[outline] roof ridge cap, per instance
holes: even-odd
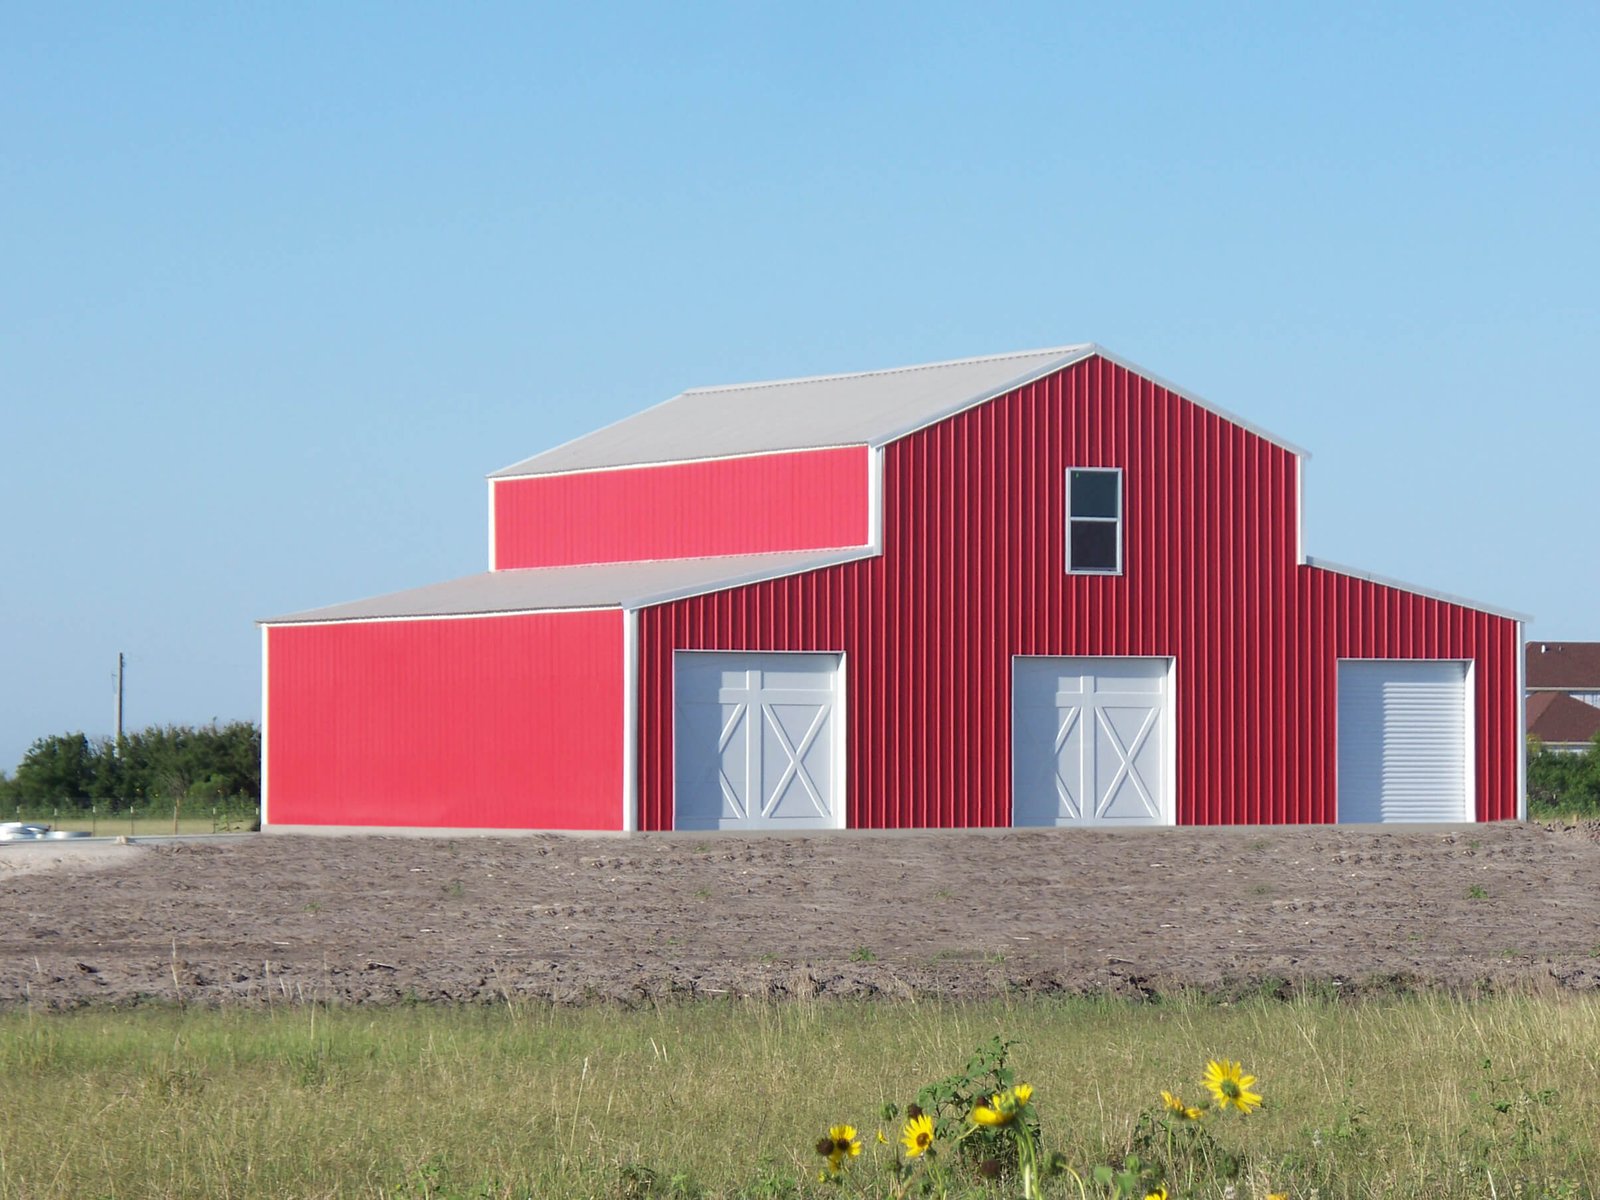
[[[1099,350],[1095,342],[1080,343],[987,355],[981,355],[942,361],[860,371],[835,373],[699,387],[686,389],[678,395],[697,395],[720,392],[750,390],[917,372],[981,363],[1001,362],[1007,360]]]

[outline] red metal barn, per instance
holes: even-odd
[[[270,827],[669,830],[1498,820],[1522,815],[1522,618],[1306,558],[1300,543],[1300,450],[1105,353],[1086,345],[877,372],[694,391],[490,476],[491,570],[465,579],[264,622],[265,824]]]

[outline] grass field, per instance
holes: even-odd
[[[1163,1088],[1197,1101],[1207,1059],[1238,1059],[1256,1076],[1265,1107],[1249,1115],[1211,1113],[1202,1121],[1219,1151],[1243,1156],[1236,1175],[1162,1145],[1150,1153],[1172,1195],[1257,1197],[1544,1197],[1592,1195],[1600,1178],[1593,1114],[1600,1111],[1600,1004],[1586,998],[1459,1000],[1131,1005],[1082,1001],[968,1005],[699,1005],[646,1010],[529,1008],[225,1011],[144,1010],[0,1015],[0,1198],[178,1196],[269,1197],[791,1197],[834,1194],[818,1180],[817,1139],[843,1121],[861,1130],[864,1153],[845,1163],[843,1194],[892,1195],[891,1149],[874,1141],[879,1128],[897,1143],[901,1122],[881,1119],[884,1104],[905,1105],[922,1085],[961,1070],[973,1048],[995,1036],[1020,1040],[1010,1053],[1019,1080],[1031,1083],[1045,1151],[1059,1151],[1087,1182],[1063,1174],[1043,1182],[1045,1196],[1112,1195],[1090,1174],[1093,1165],[1122,1161],[1142,1111],[1160,1108]],[[941,1195],[1018,1196],[1016,1177],[985,1185],[967,1170],[950,1170]]]

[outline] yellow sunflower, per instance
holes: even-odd
[[[855,1157],[861,1154],[862,1148],[855,1128],[847,1124],[830,1127],[829,1134],[834,1146],[834,1153],[842,1157]]]
[[[1249,1090],[1256,1081],[1254,1076],[1242,1074],[1242,1063],[1226,1060],[1210,1060],[1207,1065],[1203,1084],[1212,1094],[1219,1108],[1235,1107],[1241,1114],[1247,1114],[1261,1105],[1261,1098],[1259,1094]]]
[[[1168,1112],[1182,1120],[1195,1120],[1203,1116],[1203,1109],[1186,1105],[1180,1098],[1167,1091],[1162,1091],[1161,1095],[1164,1105]]]
[[[934,1141],[934,1127],[930,1116],[923,1114],[914,1117],[906,1123],[901,1137],[908,1158],[917,1158],[932,1148]]]
[[[1009,1124],[1029,1101],[1033,1091],[1031,1085],[1022,1083],[999,1093],[994,1094],[989,1105],[979,1105],[973,1112],[973,1119],[978,1125],[991,1127]]]
[[[1155,1189],[1155,1190],[1146,1194],[1144,1200],[1168,1200],[1168,1193],[1163,1184]]]
[[[837,1125],[830,1128],[826,1137],[819,1140],[816,1146],[817,1153],[826,1159],[827,1172],[834,1174],[839,1173],[846,1158],[859,1156],[862,1150],[857,1132],[854,1127],[847,1125]]]

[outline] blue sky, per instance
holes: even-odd
[[[128,653],[128,726],[259,716],[259,618],[454,577],[486,566],[484,474],[692,386],[879,367],[1091,340],[1309,450],[1304,528],[1309,553],[1534,615],[1530,638],[1600,640],[1595,471],[1600,343],[1600,10],[1593,5],[1475,6],[861,5],[10,5],[0,12],[0,768],[11,770],[37,735],[111,732],[115,654]]]

